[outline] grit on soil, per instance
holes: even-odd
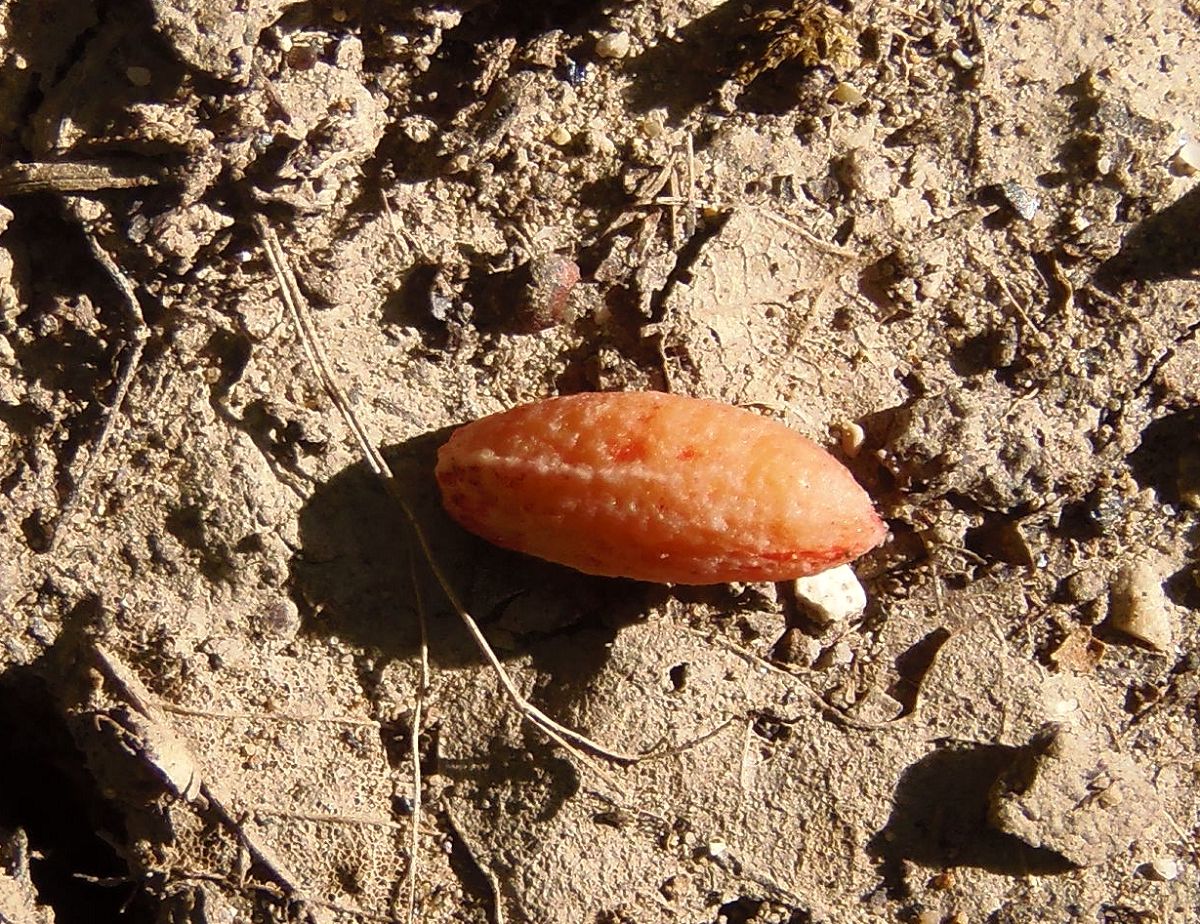
[[[26,921],[386,921],[416,915],[426,922],[1189,922],[1200,919],[1200,565],[1200,9],[1194,0],[901,2],[377,0],[0,0],[0,480],[0,919]],[[869,600],[863,613],[819,614],[791,584],[681,588],[593,578],[494,548],[464,533],[441,512],[432,476],[433,454],[453,425],[547,394],[652,388],[724,400],[779,419],[835,451],[872,495],[892,532],[854,567]],[[263,244],[277,234],[334,376],[427,533],[434,557],[524,694],[549,716],[615,749],[662,754],[624,767],[563,750],[520,716],[455,614],[308,357]],[[417,797],[410,738],[416,725],[421,776]],[[423,682],[421,616],[427,626],[429,679]]]

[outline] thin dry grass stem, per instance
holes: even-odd
[[[694,138],[692,132],[688,131],[686,137],[686,176],[687,192],[686,196],[688,207],[685,224],[685,233],[689,239],[695,234],[697,223],[697,205]]]
[[[855,719],[827,701],[818,693],[807,685],[793,672],[777,665],[757,655],[723,639],[713,637],[694,629],[686,629],[690,634],[716,645],[752,664],[773,673],[790,678],[791,682],[816,706],[837,725],[854,730],[871,731],[896,728],[905,723],[908,716],[903,716],[882,722],[868,722]]]
[[[450,830],[468,856],[470,860],[488,884],[492,894],[492,914],[493,924],[506,924],[501,886],[497,877],[490,867],[480,861],[477,849],[466,835],[448,805],[444,814]]]
[[[586,758],[585,752],[619,763],[634,763],[643,757],[606,747],[555,721],[527,700],[520,692],[475,621],[459,598],[447,576],[437,561],[424,530],[404,496],[390,468],[358,420],[346,396],[334,378],[308,311],[306,302],[275,233],[260,215],[255,220],[267,257],[280,285],[281,296],[295,324],[307,359],[319,378],[324,389],[353,433],[369,466],[401,508],[412,529],[424,558],[455,612],[498,677],[505,693],[520,713],[558,745],[579,758]],[[584,759],[583,763],[615,787],[615,782],[596,766]]]
[[[409,567],[420,631],[420,676],[409,737],[413,787],[410,839],[410,859],[406,877],[407,905],[407,924],[415,924],[417,919],[416,902],[416,892],[418,877],[420,822],[422,803],[422,780],[419,745],[424,701],[429,689],[430,681],[427,628],[423,604],[414,557],[410,548],[409,557]]]
[[[263,721],[304,724],[325,724],[377,729],[381,726],[377,720],[342,716],[309,715],[288,713],[243,712],[232,712],[198,709],[164,702],[158,705],[162,710],[176,715],[213,720],[232,721]]]
[[[101,428],[90,448],[86,462],[61,507],[48,539],[47,551],[54,552],[63,532],[80,499],[84,494],[109,443],[121,408],[139,368],[148,336],[148,329],[132,284],[113,258],[100,244],[77,207],[77,201],[68,198],[68,205],[72,207],[83,226],[84,238],[93,257],[105,272],[120,293],[129,329],[130,345],[122,361],[112,401],[105,410]]]

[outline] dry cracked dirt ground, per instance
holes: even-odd
[[[1200,918],[1200,633],[1200,146],[1200,9],[1195,0],[992,0],[799,2],[747,0],[444,0],[0,0],[0,919],[7,921],[406,921],[448,922],[1192,922]],[[891,529],[887,542],[854,565],[869,598],[864,612],[822,617],[789,584],[677,588],[591,578],[494,548],[461,532],[439,511],[431,455],[453,425],[546,394],[655,388],[721,399],[779,419],[833,449],[870,491]],[[518,716],[442,593],[307,357],[264,244],[276,236],[336,381],[428,534],[433,555],[525,695],[546,713],[608,745],[662,755],[624,768],[565,752]],[[420,614],[428,625],[429,680],[422,681]],[[422,774],[417,800],[410,740],[415,725]]]

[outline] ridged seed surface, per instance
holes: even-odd
[[[850,561],[881,542],[886,530],[866,494],[842,465],[817,445],[779,423],[722,403],[660,393],[605,393],[552,398],[486,417],[458,429],[438,453],[437,476],[447,511],[465,528],[499,545],[595,574],[671,583],[702,584],[735,581],[787,580]]]

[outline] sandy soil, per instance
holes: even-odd
[[[444,3],[256,0],[0,0],[0,480],[0,919],[20,921],[404,921],[412,878],[418,919],[431,922],[1185,922],[1200,919],[1200,632],[1200,148],[1200,9],[1193,0],[974,3],[448,0]],[[432,455],[453,425],[551,393],[649,388],[716,398],[780,419],[835,451],[873,495],[892,533],[854,567],[869,599],[864,612],[822,619],[791,584],[676,588],[593,578],[487,546],[451,524],[435,496]],[[429,537],[433,555],[523,692],[545,713],[611,747],[664,754],[626,767],[564,751],[517,714],[442,592],[305,353],[264,246],[276,234],[336,379]],[[417,800],[409,737],[416,725],[422,778]],[[422,681],[420,615],[428,625],[429,683]]]

